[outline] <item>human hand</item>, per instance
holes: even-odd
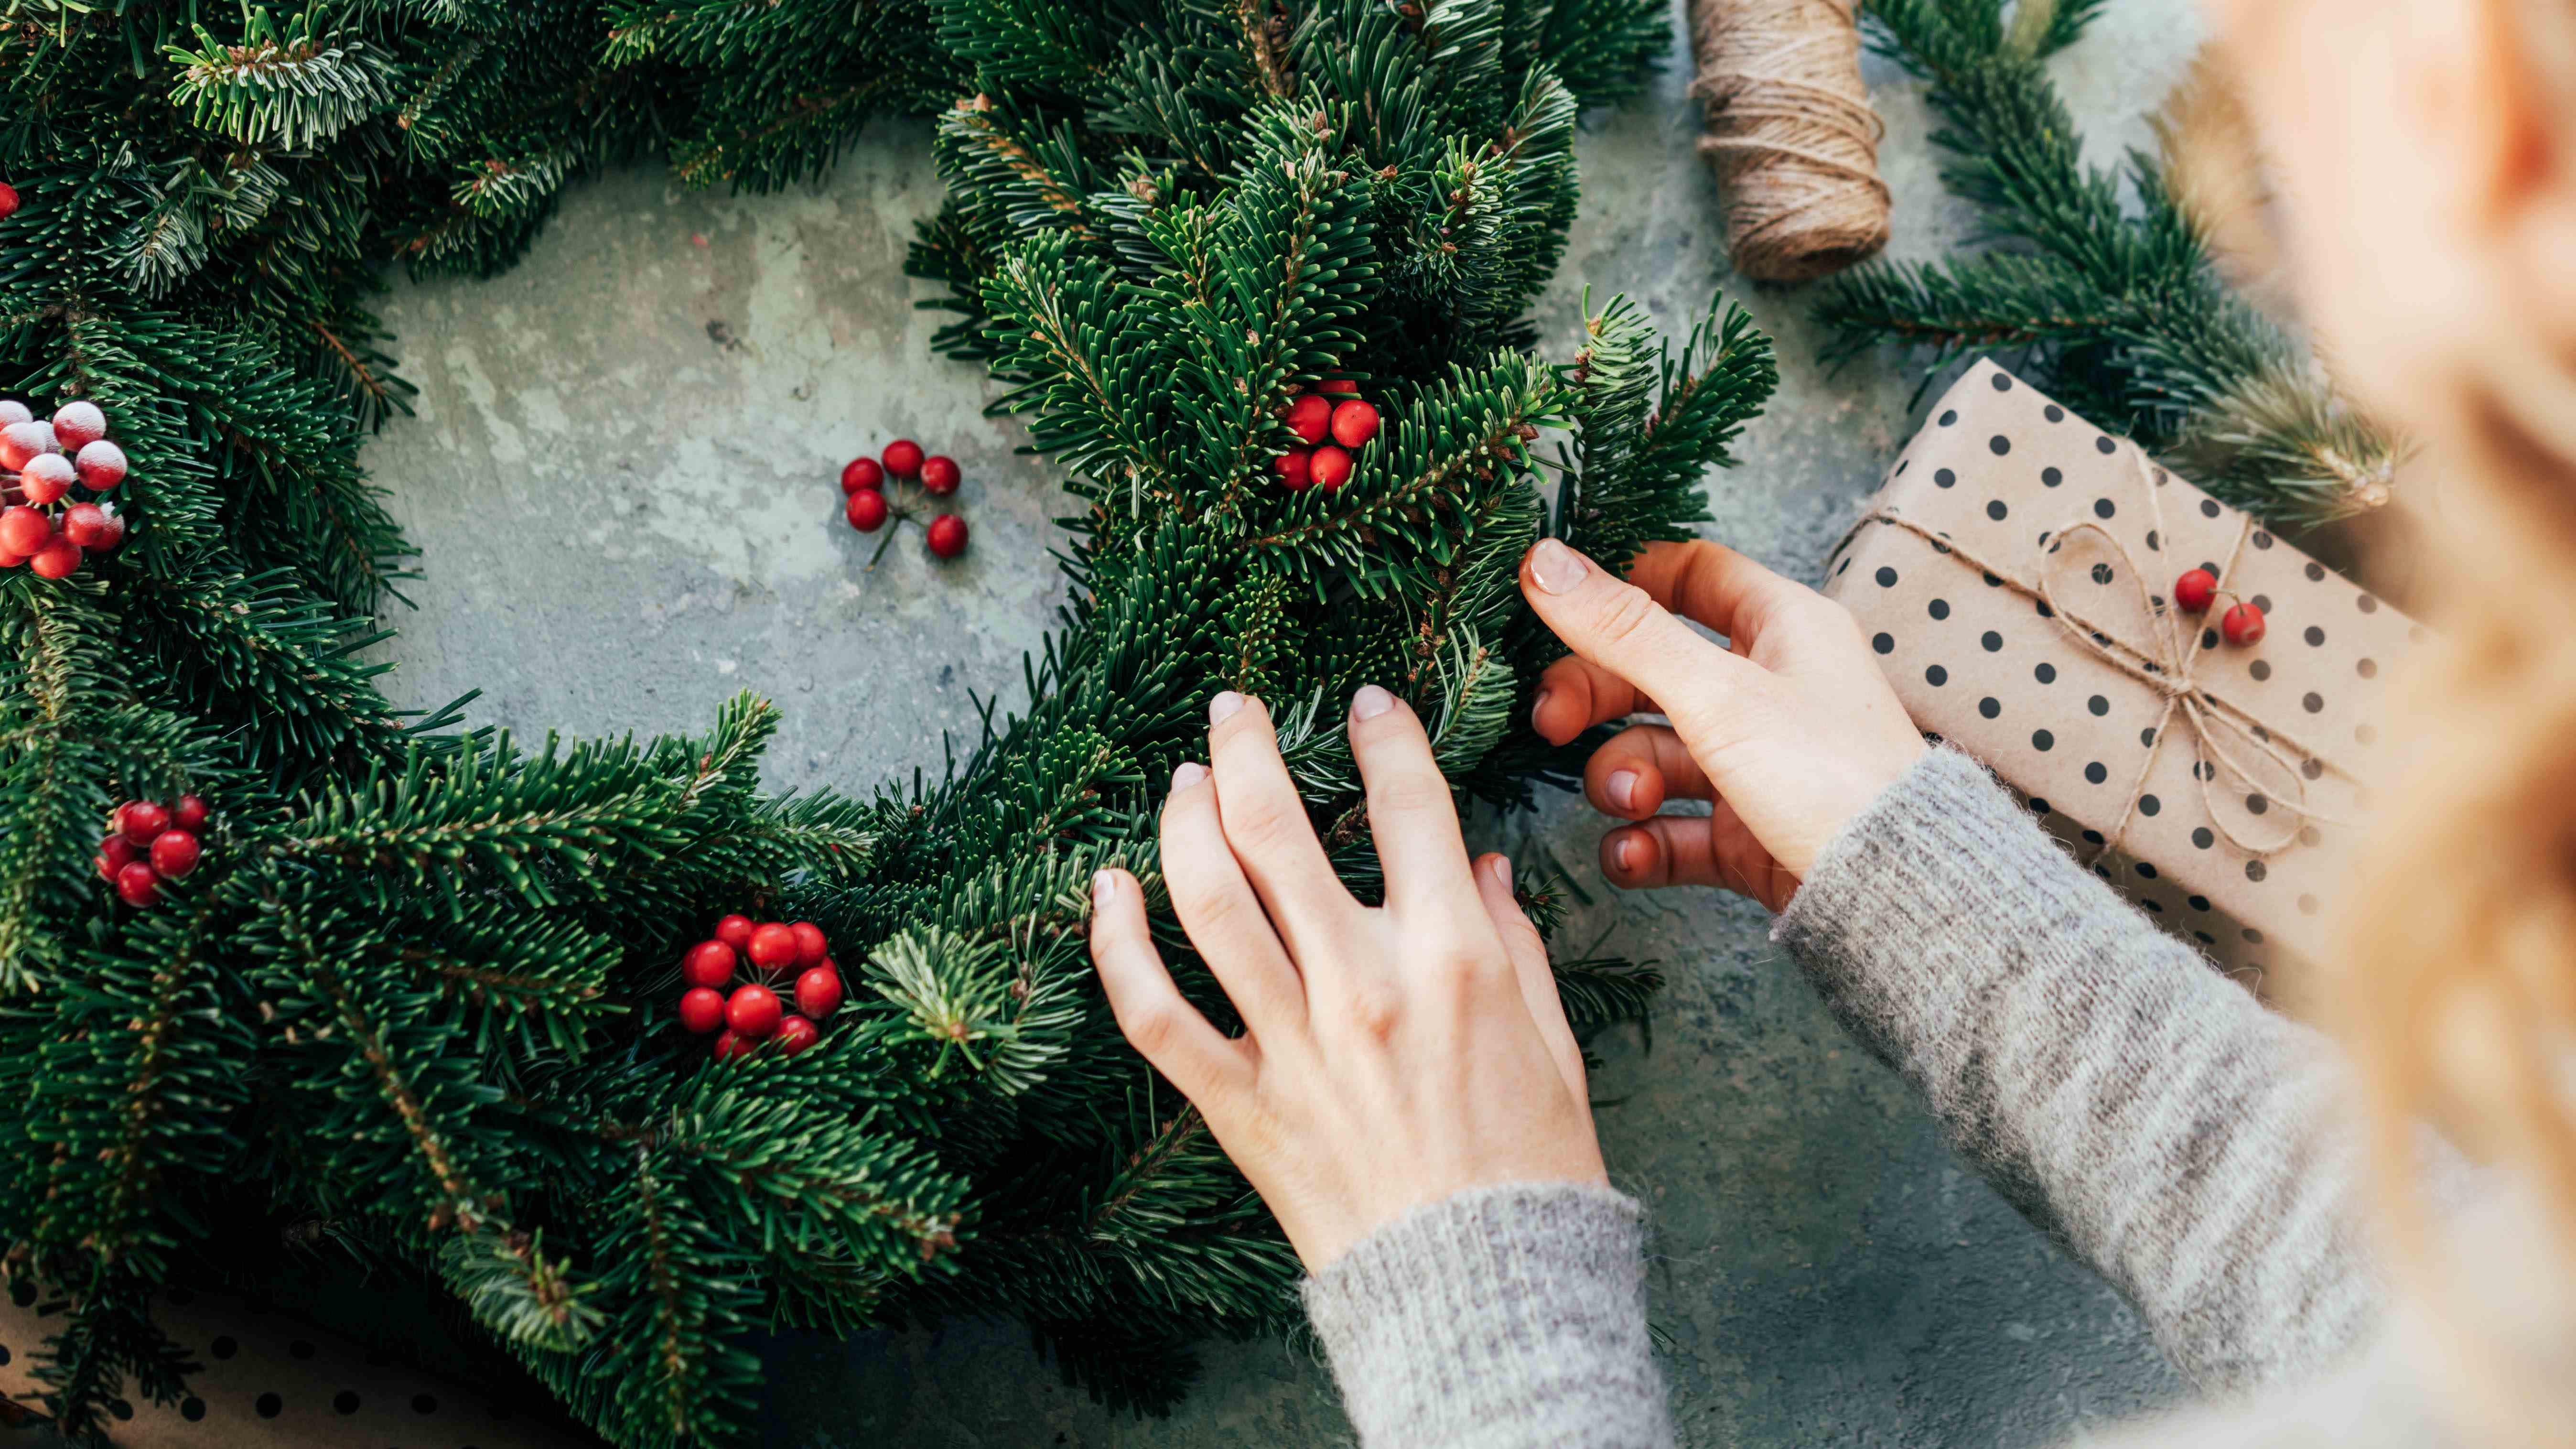
[[[1541,736],[1561,745],[1591,726],[1640,712],[1663,713],[1670,725],[1634,725],[1602,746],[1586,765],[1586,793],[1596,810],[1640,823],[1611,831],[1602,838],[1601,865],[1614,884],[1635,888],[1682,884],[1722,885],[1780,911],[1833,834],[1918,759],[1927,747],[1874,662],[1854,620],[1842,606],[1720,545],[1702,541],[1650,544],[1625,583],[1561,542],[1545,539],[1525,556],[1520,570],[1524,594],[1541,619],[1575,652],[1544,673],[1532,720]],[[1707,818],[1657,815],[1667,799],[1711,800]],[[1677,614],[1714,628],[1730,642],[1721,647],[1688,628]]]
[[[1161,817],[1161,861],[1176,914],[1246,1025],[1242,1037],[1224,1037],[1178,991],[1150,937],[1141,885],[1123,869],[1096,875],[1090,951],[1125,1038],[1186,1095],[1274,1213],[1310,1272],[1321,1270],[1374,1229],[1412,1208],[1478,1185],[1539,1181],[1605,1182],[1578,1049],[1566,1022],[1539,936],[1514,901],[1508,860],[1490,854],[1469,865],[1451,796],[1418,717],[1390,693],[1371,685],[1354,695],[1347,726],[1387,887],[1383,907],[1363,907],[1337,881],[1279,752],[1271,716],[1259,701],[1227,691],[1210,702],[1212,767],[1181,765]]]

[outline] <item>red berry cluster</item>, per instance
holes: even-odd
[[[126,478],[128,464],[121,447],[105,438],[107,419],[100,407],[83,400],[62,405],[49,420],[38,420],[23,402],[0,399],[0,569],[26,564],[36,575],[53,580],[66,577],[78,567],[86,552],[111,552],[125,539],[125,522],[112,508],[90,500],[61,506],[76,484],[94,493],[106,494]]]
[[[682,973],[687,987],[676,1008],[681,1025],[694,1034],[718,1033],[713,1052],[721,1060],[748,1055],[766,1041],[775,1040],[782,1055],[796,1055],[820,1041],[818,1022],[830,1016],[844,1000],[844,986],[822,930],[811,922],[755,924],[749,917],[734,913],[718,921],[712,937],[693,946],[683,958]],[[795,1013],[786,1012],[775,984],[790,977]],[[747,960],[753,980],[735,986],[737,970]]]
[[[878,458],[856,457],[841,472],[841,488],[846,496],[845,517],[860,532],[874,532],[890,520],[910,520],[918,509],[891,505],[883,490],[889,478],[917,483],[924,494],[942,499],[955,493],[963,478],[958,463],[946,455],[926,455],[917,442],[900,438],[889,444]],[[957,514],[941,512],[924,527],[929,551],[942,560],[957,558],[965,551],[968,535],[967,523]],[[890,533],[869,560],[871,569],[893,537]]]
[[[2250,601],[2238,600],[2225,611],[2221,619],[2221,634],[2231,646],[2249,647],[2260,642],[2265,634],[2266,622],[2263,610]],[[2199,614],[2210,608],[2221,594],[2215,575],[2206,568],[2193,568],[2179,576],[2172,591],[2175,603],[2187,612]]]
[[[1289,405],[1282,416],[1303,445],[1280,454],[1274,462],[1283,487],[1295,492],[1311,486],[1333,491],[1347,482],[1354,470],[1353,454],[1377,435],[1381,416],[1372,404],[1353,395],[1336,402],[1325,394],[1356,394],[1358,383],[1343,378],[1321,382],[1318,392],[1302,395]]]
[[[111,816],[110,831],[92,862],[101,878],[111,884],[124,902],[139,909],[156,903],[161,881],[181,879],[195,869],[201,857],[200,835],[208,819],[208,808],[200,797],[187,793],[168,806],[146,801],[130,801],[119,806]]]

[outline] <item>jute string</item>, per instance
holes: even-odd
[[[2045,534],[2031,579],[1978,557],[1954,541],[1883,505],[1859,518],[1836,552],[1872,522],[1902,528],[2041,604],[2063,632],[2085,650],[2155,692],[2164,704],[2118,820],[2085,863],[2091,865],[2118,848],[2178,715],[2189,728],[2201,760],[2192,770],[2204,811],[2217,833],[2251,856],[2270,856],[2292,845],[2309,824],[2349,822],[2307,804],[2302,758],[2326,769],[2337,768],[2328,756],[2213,694],[2194,676],[2201,631],[2176,629],[2171,610],[2156,608],[2145,569],[2118,536],[2083,516]],[[2086,533],[2099,537],[2119,558],[2151,631],[2144,648],[2114,636],[2065,605],[2055,594],[2056,570],[2049,565],[2070,539]],[[2251,840],[2231,826],[2211,790],[2221,768],[2268,800],[2280,803],[2291,817],[2278,839]],[[2167,537],[2158,488],[2143,450],[2129,446],[2155,535]],[[2281,767],[2277,781],[2260,780],[2228,746],[2228,736]],[[2222,587],[2235,571],[2255,522],[2244,516],[2218,576]]]
[[[1876,150],[1883,129],[1861,82],[1855,0],[1691,0],[1696,75],[1691,91],[1703,102],[1708,132],[1697,145],[1718,171],[1725,194],[1729,252],[1737,272],[1759,280],[1798,281],[1826,275],[1876,254],[1889,239],[1890,193],[1877,171]]]

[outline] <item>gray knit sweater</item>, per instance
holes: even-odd
[[[1981,768],[1953,750],[1936,749],[1831,842],[1774,930],[1845,1025],[1922,1092],[1954,1143],[2009,1199],[2127,1294],[2174,1363],[2203,1391],[2239,1404],[2220,1416],[2141,1429],[2141,1443],[2430,1445],[2450,1440],[2407,1355],[2385,1345],[2385,1297],[2366,1242],[2365,1166],[2357,1137],[2337,1117],[2349,1095],[2342,1066],[2321,1037],[2268,1011],[2066,857]],[[1555,1183],[1470,1190],[1383,1226],[1305,1286],[1306,1303],[1364,1445],[1379,1449],[1633,1449],[1673,1442],[1642,1303],[1642,1210],[1612,1190]],[[2467,1194],[2467,1173],[2438,1146],[2428,1148],[2427,1175],[2447,1203]],[[2291,1392],[2379,1339],[2335,1389]]]

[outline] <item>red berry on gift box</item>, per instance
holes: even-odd
[[[1339,447],[1328,444],[1314,449],[1310,462],[1310,473],[1315,486],[1328,490],[1336,489],[1350,479],[1353,465],[1349,454]]]
[[[64,449],[76,450],[105,436],[107,424],[104,414],[95,404],[84,400],[77,400],[61,406],[51,419],[58,445]]]
[[[719,1060],[728,1060],[747,1056],[756,1049],[757,1043],[730,1029],[719,1034],[713,1048],[713,1054]]]
[[[863,533],[874,532],[885,524],[890,514],[890,507],[882,491],[862,490],[848,495],[845,507],[845,517],[853,528]]]
[[[150,847],[150,862],[156,872],[166,879],[182,879],[197,867],[201,854],[199,838],[186,830],[172,829],[163,832],[155,838]]]
[[[2185,572],[2178,577],[2172,589],[2174,603],[2184,611],[2196,614],[2204,612],[2214,602],[2217,588],[2217,578],[2207,569],[2195,568]]]
[[[53,537],[53,529],[50,519],[36,509],[22,506],[12,506],[0,511],[0,549],[24,557],[32,555]]]
[[[140,908],[150,906],[159,899],[160,877],[147,862],[137,860],[128,863],[118,871],[114,886],[118,895],[128,905]]]
[[[1333,410],[1331,421],[1331,433],[1336,442],[1349,449],[1360,448],[1376,435],[1380,425],[1380,417],[1374,406],[1363,400],[1355,398],[1338,404]]]
[[[1357,381],[1348,379],[1331,379],[1319,383],[1319,391],[1328,394],[1356,394],[1359,389]]]
[[[758,925],[750,935],[745,952],[755,967],[765,972],[774,972],[793,964],[797,954],[797,943],[793,930],[785,924],[772,922]]]
[[[81,548],[66,538],[56,537],[27,558],[27,562],[31,572],[45,579],[59,579],[67,577],[78,569],[83,557]]]
[[[4,182],[0,182],[0,220],[5,220],[19,209],[20,203],[19,193],[14,187]]]
[[[103,880],[114,884],[120,871],[136,859],[136,847],[121,834],[111,834],[103,840],[100,850],[94,857],[94,864]]]
[[[754,928],[754,922],[747,916],[740,914],[728,914],[719,920],[713,930],[713,938],[739,951],[746,949]]]
[[[1333,409],[1330,401],[1320,394],[1311,393],[1299,397],[1290,406],[1286,415],[1287,425],[1303,443],[1311,446],[1324,440],[1329,429]]]
[[[899,478],[912,478],[917,474],[924,460],[924,451],[917,443],[907,439],[898,439],[887,445],[880,458],[887,473]]]
[[[683,978],[692,987],[721,988],[733,979],[737,964],[735,950],[720,940],[707,940],[694,945],[683,958]]]
[[[191,794],[182,794],[172,809],[172,823],[175,828],[195,832],[201,832],[209,816],[208,806],[202,798]]]
[[[2265,631],[2265,614],[2251,603],[2241,602],[2230,607],[2222,616],[2221,627],[2223,635],[2230,645],[2242,647],[2254,645],[2263,639]]]
[[[133,801],[122,806],[117,813],[115,828],[136,847],[146,847],[172,824],[169,812],[159,804],[147,801]]]
[[[776,1039],[781,1055],[792,1057],[817,1044],[821,1035],[814,1023],[801,1016],[791,1014],[782,1018],[776,1032]]]
[[[21,469],[32,458],[55,450],[55,440],[50,424],[42,421],[32,420],[12,423],[0,428],[0,467],[12,470]]]
[[[1309,487],[1313,481],[1311,470],[1312,449],[1292,449],[1278,456],[1275,464],[1282,486],[1291,491],[1301,491]]]
[[[876,459],[862,456],[854,459],[845,465],[840,475],[840,485],[846,494],[882,488],[885,470]]]
[[[127,476],[128,464],[124,452],[116,443],[102,439],[88,444],[79,449],[75,459],[76,468],[84,485],[94,491],[105,492],[117,486]]]
[[[776,993],[761,984],[746,984],[735,989],[726,1002],[726,1021],[736,1034],[754,1040],[765,1039],[776,1030],[782,1015],[781,1003]]]
[[[844,987],[836,967],[828,960],[800,974],[794,986],[794,998],[798,1011],[808,1018],[818,1020],[829,1018],[844,1001]]]
[[[954,559],[966,551],[968,532],[966,521],[955,514],[942,514],[932,520],[926,531],[928,546],[932,553],[942,559]]]
[[[113,522],[113,516],[96,503],[78,503],[66,510],[61,521],[61,534],[72,543],[85,549],[96,548],[121,531]]]
[[[925,490],[934,495],[944,496],[954,493],[962,480],[962,472],[954,459],[944,455],[933,455],[924,459],[920,466],[920,481]]]
[[[77,479],[76,470],[71,460],[57,453],[46,453],[30,458],[20,471],[20,486],[31,504],[48,505],[58,501],[68,493]]]
[[[704,1035],[718,1031],[725,1024],[726,1000],[721,992],[705,987],[694,987],[683,994],[678,1005],[677,1015],[685,1030],[694,1034]]]
[[[789,928],[796,941],[794,964],[799,969],[810,967],[823,960],[828,954],[828,944],[824,933],[820,927],[809,921],[800,921],[792,924]]]

